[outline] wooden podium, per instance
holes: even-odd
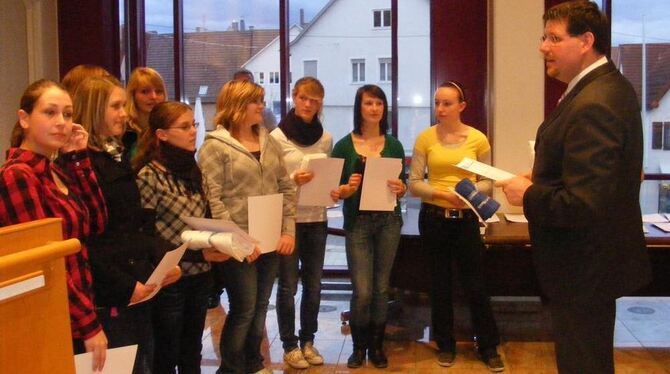
[[[41,220],[0,228],[0,374],[31,373],[75,373],[66,284],[66,274],[64,257],[80,251],[80,242],[76,239],[62,240],[61,218],[50,218]]]

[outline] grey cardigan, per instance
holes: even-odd
[[[244,230],[248,232],[248,212],[247,197],[254,196],[283,193],[283,211],[282,234],[295,235],[295,186],[285,168],[281,146],[273,138],[269,136],[265,128],[259,126],[261,156],[259,161],[223,127],[219,126],[216,130],[207,134],[203,145],[198,154],[198,162],[203,174],[209,193],[208,197],[213,218],[231,220]]]

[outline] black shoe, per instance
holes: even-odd
[[[481,355],[481,359],[486,365],[489,370],[493,372],[501,372],[505,370],[504,364],[501,358],[495,350],[491,353]]]
[[[220,303],[220,295],[216,294],[212,294],[208,297],[207,304],[207,308],[209,309],[213,309],[219,307]]]
[[[375,368],[384,368],[388,367],[388,360],[384,353],[383,348],[383,343],[385,331],[385,323],[380,325],[372,325],[370,328],[370,332],[368,344],[368,358]]]
[[[449,367],[453,365],[454,363],[456,354],[452,351],[438,351],[437,356],[437,361],[439,365],[445,367]]]
[[[353,352],[352,353],[349,357],[347,363],[347,367],[350,368],[359,368],[363,366],[365,359],[365,349],[360,349],[354,348]]]

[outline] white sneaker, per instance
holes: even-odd
[[[324,362],[324,360],[317,349],[315,348],[311,342],[307,342],[302,348],[302,353],[305,359],[309,364],[314,365],[322,365]]]
[[[308,361],[306,361],[300,348],[296,348],[287,353],[284,353],[283,358],[286,363],[293,368],[298,369],[305,369],[309,367]]]

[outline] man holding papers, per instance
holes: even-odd
[[[386,133],[388,128],[387,115],[387,99],[381,88],[373,85],[365,85],[357,90],[354,107],[354,130],[335,145],[333,152],[333,157],[345,159],[339,190],[333,192],[333,197],[344,199],[343,210],[347,260],[352,280],[353,288],[350,322],[353,345],[353,352],[347,363],[348,368],[358,368],[364,364],[366,354],[373,365],[379,368],[388,367],[388,362],[382,347],[386,322],[389,281],[391,271],[400,237],[400,231],[402,224],[400,209],[397,199],[406,192],[404,171],[394,175],[391,179],[381,180],[384,189],[377,192],[381,195],[388,193],[395,195],[394,204],[388,209],[380,209],[375,211],[363,210],[361,199],[361,182],[366,160],[386,158],[399,165],[401,171],[404,164],[404,150],[399,141]],[[364,177],[377,184],[374,175]]]
[[[301,206],[299,200],[296,215],[296,248],[292,254],[280,258],[278,287],[276,300],[279,331],[284,351],[284,360],[290,366],[297,369],[303,369],[313,365],[323,365],[323,358],[313,344],[318,325],[317,321],[321,297],[321,280],[325,255],[327,232],[327,220],[325,206]],[[328,131],[324,130],[319,118],[324,96],[324,87],[315,77],[304,77],[295,82],[292,94],[294,106],[280,123],[278,128],[272,131],[271,135],[281,145],[286,168],[299,189],[306,186],[314,179],[314,173],[307,171],[303,166],[311,155],[324,158],[332,152],[332,136]],[[295,297],[299,275],[302,281],[302,293],[300,305],[300,324],[299,337],[295,333]],[[318,191],[331,205],[330,190]]]
[[[477,213],[470,209],[454,192],[455,187],[464,192],[460,187],[469,181],[469,187],[488,194],[491,189],[491,180],[480,179],[472,172],[461,168],[457,164],[465,158],[483,161],[482,165],[490,163],[490,144],[483,133],[461,121],[461,113],[466,107],[466,98],[462,86],[453,80],[440,85],[434,95],[437,124],[423,131],[417,138],[413,154],[410,176],[410,191],[423,199],[419,217],[419,228],[423,246],[431,256],[431,273],[432,277],[431,300],[433,336],[438,348],[437,358],[438,364],[445,367],[453,365],[456,357],[456,342],[454,336],[454,316],[452,296],[452,260],[456,263],[464,290],[470,303],[470,310],[478,352],[482,360],[491,370],[501,371],[505,368],[496,348],[499,343],[499,336],[485,285],[482,266],[484,246],[481,238]],[[424,180],[426,171],[428,179]]]
[[[560,373],[614,373],[613,350],[613,336],[615,317],[615,299],[635,291],[650,280],[650,267],[644,241],[639,203],[640,175],[642,168],[642,128],[637,97],[631,85],[605,56],[609,45],[608,21],[595,4],[587,1],[571,1],[552,7],[544,16],[545,26],[540,51],[544,55],[548,75],[569,85],[557,107],[538,129],[535,149],[536,153],[532,175],[519,176],[499,183],[511,204],[522,205],[528,221],[536,272],[542,289],[547,297],[552,318],[558,368]]]

